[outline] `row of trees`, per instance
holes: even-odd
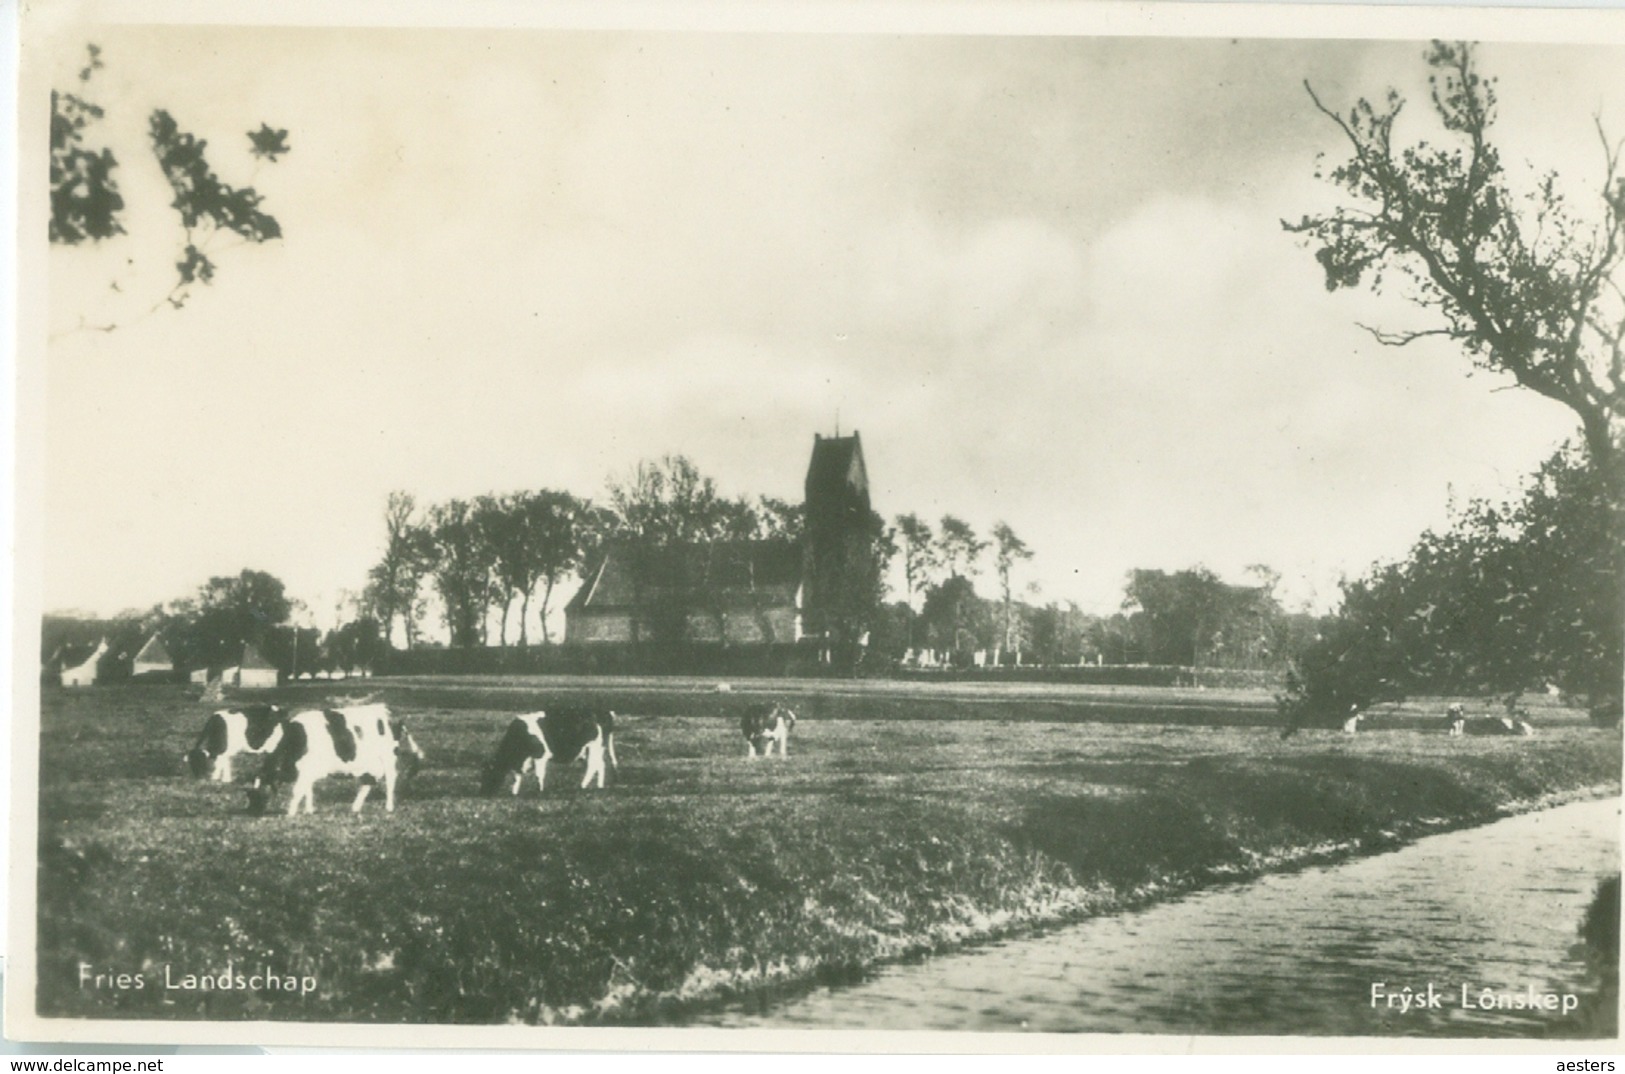
[[[528,645],[529,603],[540,596],[545,641],[547,610],[558,582],[577,570],[603,529],[598,510],[588,502],[556,489],[483,497],[470,501],[455,499],[420,511],[414,497],[402,491],[390,494],[385,509],[386,544],[382,559],[370,570],[362,607],[382,626],[385,638],[392,638],[397,620],[402,623],[408,648],[415,645],[426,607],[426,586],[430,583],[441,598],[445,622],[453,645],[485,644],[489,609],[500,608],[500,643],[508,645],[508,620],[516,600],[519,605],[519,644]]]
[[[519,647],[529,646],[532,601],[537,603],[544,644],[553,641],[547,619],[561,584],[587,570],[605,543],[614,540],[634,547],[657,548],[679,543],[734,539],[801,538],[802,508],[771,497],[724,497],[686,456],[670,456],[640,463],[629,475],[609,481],[607,505],[562,490],[550,489],[451,500],[421,508],[409,492],[392,492],[384,509],[385,547],[381,560],[370,569],[362,606],[392,640],[399,622],[407,648],[417,646],[432,594],[437,597],[451,646],[489,645],[492,619],[498,623],[498,645],[509,646],[509,622],[517,607]]]
[[[990,540],[982,539],[968,523],[953,515],[942,516],[937,530],[913,513],[899,515],[885,537],[890,550],[902,556],[906,607],[911,610],[916,594],[922,598],[922,618],[929,629],[930,648],[963,651],[967,640],[986,642],[969,647],[1020,651],[1023,639],[1011,577],[1018,563],[1031,559],[1034,553],[1006,522],[997,522],[990,532]],[[973,580],[988,549],[993,550],[995,575],[1001,596],[996,628],[990,631],[981,625],[986,611],[975,594]],[[911,618],[907,635],[910,649],[918,643]]]

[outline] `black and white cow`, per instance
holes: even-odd
[[[787,748],[790,731],[796,722],[795,713],[782,704],[776,703],[771,706],[758,706],[745,711],[741,721],[741,729],[747,744],[750,758],[755,759],[759,747],[763,757],[770,756],[776,743],[781,759],[787,757]]]
[[[544,788],[547,763],[552,760],[568,764],[580,759],[586,760],[586,770],[580,785],[583,789],[595,780],[600,790],[604,785],[606,756],[612,766],[619,768],[614,749],[614,713],[610,711],[558,708],[515,717],[509,724],[492,757],[482,771],[481,789],[486,795],[495,794],[506,785],[510,794],[517,795],[527,771],[534,772],[539,792]]]
[[[1534,735],[1534,727],[1524,719],[1512,716],[1500,716],[1486,715],[1482,717],[1470,719],[1465,722],[1466,734],[1480,736],[1512,736],[1529,737]]]
[[[1355,734],[1359,732],[1361,725],[1367,717],[1359,704],[1350,704],[1345,718],[1342,723],[1342,731],[1346,734]]]
[[[184,762],[195,777],[223,783],[232,782],[234,759],[240,756],[267,755],[274,751],[281,739],[286,710],[274,705],[258,704],[239,708],[218,710],[207,718],[193,748],[183,755]]]
[[[423,761],[423,753],[407,730],[390,716],[386,704],[376,703],[342,708],[300,711],[285,722],[282,736],[250,794],[250,811],[262,813],[279,784],[292,784],[287,814],[293,817],[302,803],[306,813],[314,813],[313,791],[318,781],[335,775],[358,778],[361,784],[350,810],[359,813],[375,782],[384,788],[386,812],[394,810],[396,781],[403,775],[411,775]]]

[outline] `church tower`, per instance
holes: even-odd
[[[875,554],[876,529],[870,501],[868,476],[859,435],[855,432],[849,437],[816,435],[805,483],[804,515],[803,628],[807,635],[826,638],[825,656],[828,660],[831,647],[845,649],[860,643],[878,595],[879,570]]]

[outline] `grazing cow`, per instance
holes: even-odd
[[[326,777],[341,775],[359,778],[361,785],[350,810],[359,813],[375,782],[383,786],[386,811],[394,811],[396,783],[402,775],[411,775],[423,760],[423,753],[405,727],[392,719],[385,704],[376,703],[325,710],[306,710],[287,719],[281,739],[250,794],[250,811],[262,812],[278,785],[288,782],[292,787],[287,815],[296,815],[302,802],[306,813],[314,813],[313,793],[315,784]]]
[[[1534,735],[1534,729],[1526,720],[1510,716],[1501,717],[1487,714],[1480,717],[1464,718],[1464,733],[1471,736],[1518,736],[1527,737]]]
[[[787,707],[776,702],[773,706],[757,706],[746,711],[742,717],[741,728],[751,759],[755,759],[759,747],[763,757],[770,756],[776,743],[781,759],[787,757],[787,747],[790,731],[796,721],[796,715]]]
[[[1488,727],[1486,733],[1496,735],[1507,735],[1528,737],[1534,735],[1534,730],[1531,724],[1524,720],[1513,716],[1490,717],[1485,720]]]
[[[193,748],[182,756],[193,776],[227,784],[233,780],[233,760],[238,756],[267,755],[274,751],[281,739],[286,712],[277,705],[257,704],[234,709],[220,709],[208,717]]]
[[[534,772],[539,794],[544,789],[546,765],[553,759],[566,764],[585,758],[586,770],[580,785],[583,789],[595,780],[600,790],[604,785],[606,755],[612,766],[618,767],[614,749],[614,712],[573,709],[554,709],[515,717],[509,724],[493,756],[482,771],[481,790],[488,795],[495,794],[505,783],[512,795],[518,795],[526,771]]]

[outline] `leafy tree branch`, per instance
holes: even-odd
[[[262,243],[282,237],[281,223],[262,208],[264,198],[252,186],[234,187],[218,177],[205,156],[207,142],[182,129],[168,110],[159,108],[148,116],[147,139],[157,164],[174,195],[169,205],[178,214],[181,230],[180,249],[174,262],[176,282],[149,312],[168,305],[179,310],[197,285],[212,283],[217,270],[215,239],[225,232],[236,236],[239,243]],[[48,233],[51,244],[70,246],[101,242],[127,234],[125,223],[128,208],[117,181],[118,159],[110,148],[92,143],[94,128],[108,116],[104,108],[86,95],[87,84],[103,65],[99,47],[89,45],[87,65],[77,74],[81,87],[76,93],[52,91],[50,174],[51,210]],[[257,161],[274,163],[289,152],[288,131],[262,123],[258,130],[247,132],[249,155]],[[92,324],[82,319],[79,327],[111,332],[117,324]],[[122,290],[116,279],[110,289]]]

